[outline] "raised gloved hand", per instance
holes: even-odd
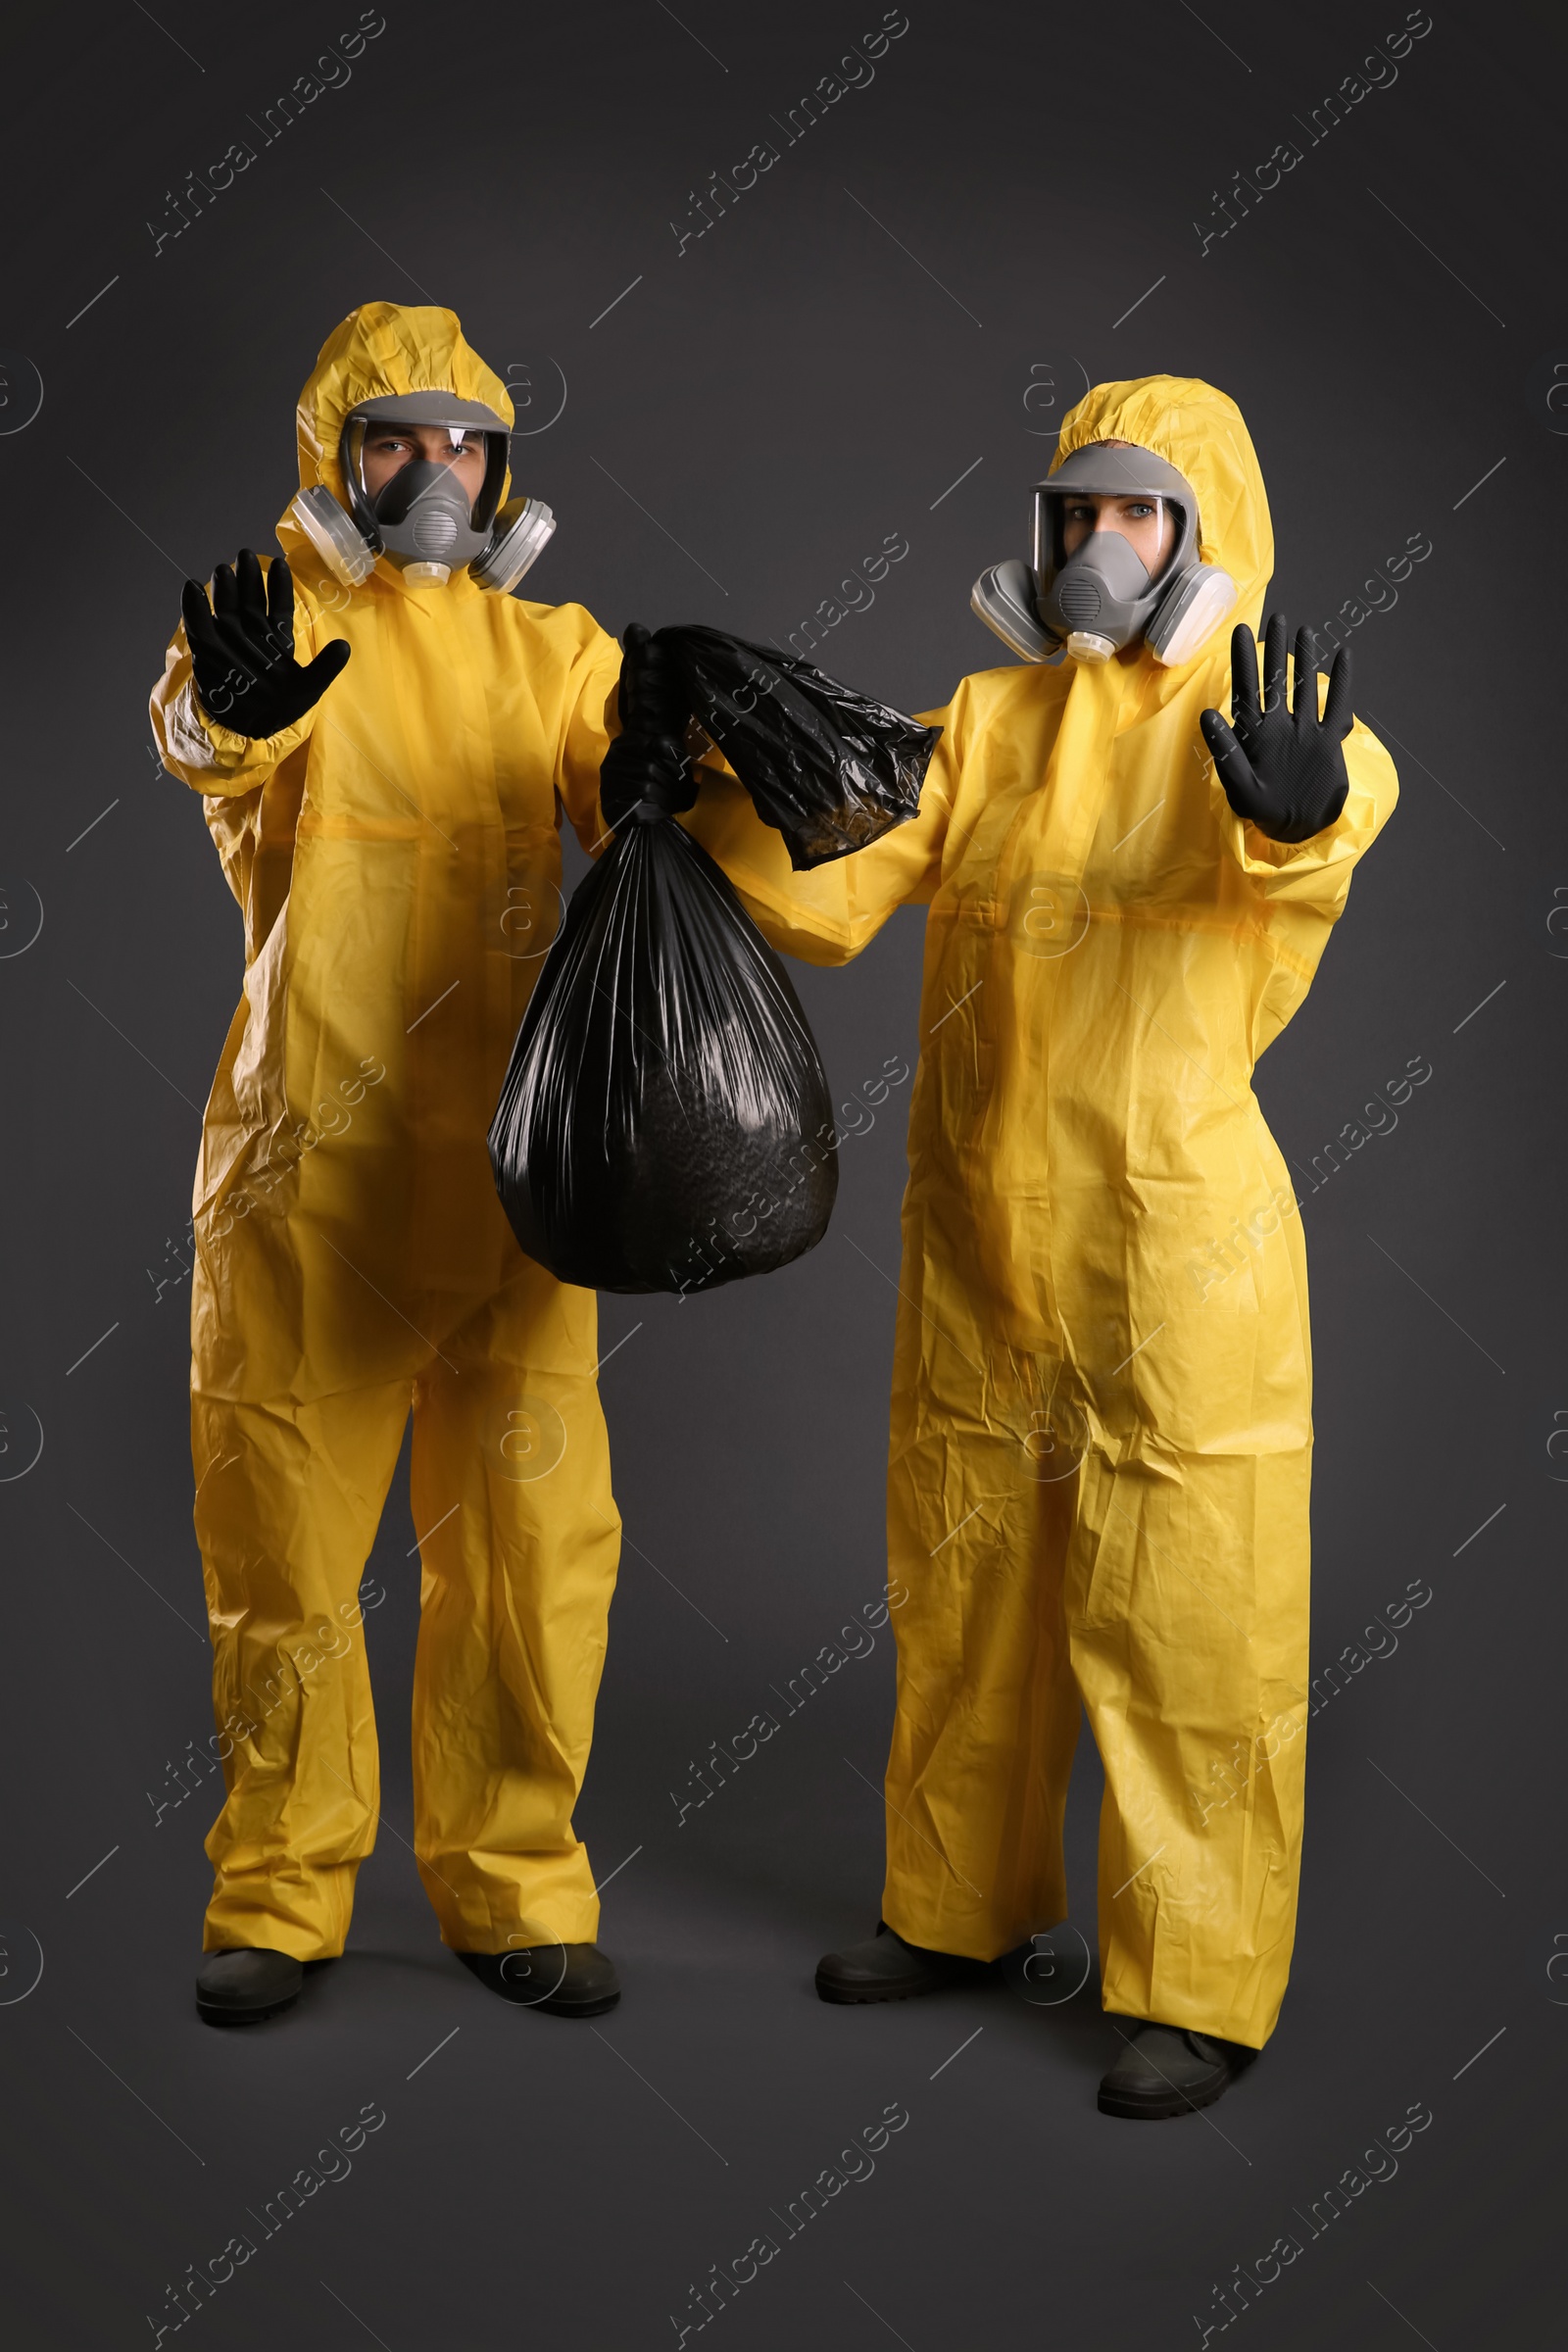
[[[1336,821],[1349,786],[1341,744],[1352,725],[1350,654],[1342,647],[1334,658],[1322,718],[1317,717],[1317,657],[1309,628],[1299,629],[1295,645],[1295,710],[1288,707],[1286,651],[1288,623],[1283,613],[1272,613],[1266,622],[1263,695],[1260,709],[1255,647],[1250,628],[1237,626],[1232,638],[1232,725],[1215,709],[1201,712],[1200,725],[1231,807],[1270,839],[1292,845],[1308,840]]]
[[[605,822],[612,831],[630,820],[652,821],[692,808],[699,786],[683,741],[691,704],[676,663],[646,628],[633,622],[625,630],[618,701],[622,731],[611,745],[600,772],[600,801]]]
[[[204,710],[219,723],[252,740],[263,740],[292,725],[318,701],[348,662],[351,648],[340,640],[331,642],[304,668],[294,661],[294,591],[289,565],[280,556],[271,562],[265,582],[256,553],[242,548],[235,567],[220,564],[214,572],[211,607],[201,584],[188,579],[182,594],[182,612],[197,695]]]

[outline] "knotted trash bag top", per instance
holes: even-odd
[[[821,1058],[790,980],[715,861],[672,817],[628,820],[574,893],[519,1029],[488,1142],[498,1192],[520,1248],[564,1283],[616,1292],[702,1291],[782,1266],[814,1247],[826,1231],[837,1190],[836,1135]],[[696,715],[803,868],[862,846],[913,813],[936,732],[857,696],[803,664],[699,628],[659,633],[681,644]]]
[[[804,870],[865,847],[916,812],[924,774],[940,732],[855,692],[800,659],[696,624],[656,631],[655,642],[672,654],[688,686],[694,716],[729,760],[763,821],[781,831],[796,869]]]

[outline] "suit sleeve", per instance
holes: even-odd
[[[1349,787],[1344,808],[1333,825],[1300,845],[1274,843],[1231,809],[1216,776],[1210,779],[1215,818],[1229,853],[1262,903],[1262,917],[1272,952],[1272,969],[1255,1013],[1253,1049],[1259,1055],[1289,1022],[1304,999],[1336,921],[1345,908],[1354,868],[1391,815],[1397,798],[1397,781],[1392,759],[1376,737],[1357,721],[1344,746]]]
[[[599,802],[599,771],[611,740],[620,732],[616,702],[621,661],[621,647],[580,608],[570,609],[581,617],[582,642],[572,662],[566,685],[555,781],[564,813],[585,853],[598,857],[608,840]]]
[[[1215,820],[1228,852],[1258,893],[1274,907],[1296,907],[1332,924],[1344,909],[1355,864],[1377,837],[1396,806],[1398,791],[1396,774],[1390,755],[1371,731],[1357,719],[1343,746],[1349,787],[1344,807],[1336,822],[1302,844],[1273,842],[1231,808],[1217,774],[1210,770],[1210,792]],[[1320,702],[1326,695],[1326,681],[1320,681]]]
[[[921,714],[922,722],[943,727],[924,781],[918,812],[869,847],[805,873],[794,871],[782,837],[758,816],[750,798],[716,751],[705,756],[698,806],[680,820],[723,868],[766,939],[777,949],[812,964],[842,964],[858,954],[902,905],[928,903],[938,885],[956,789],[958,758],[952,709]]]

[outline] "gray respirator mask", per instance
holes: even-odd
[[[338,461],[349,503],[348,512],[324,485],[298,492],[289,510],[334,577],[350,589],[361,585],[384,554],[413,585],[441,585],[464,565],[483,589],[503,594],[514,588],[555,532],[555,517],[544,502],[523,497],[499,505],[508,467],[509,429],[501,416],[484,404],[442,392],[427,391],[373,399],[360,404],[344,421]],[[416,458],[400,467],[372,496],[363,467],[366,442],[374,428],[397,424],[435,427],[451,434],[454,448],[482,437],[486,466],[478,496],[470,501],[452,465]]]
[[[1198,561],[1199,515],[1196,496],[1183,475],[1165,461],[1142,449],[1100,445],[1077,451],[1033,491],[1031,563],[1011,560],[980,575],[971,593],[971,610],[1025,662],[1044,662],[1061,653],[1086,663],[1102,662],[1141,638],[1160,663],[1175,667],[1191,661],[1235,608],[1238,589],[1228,573]],[[1094,495],[1142,499],[1177,525],[1171,554],[1153,575],[1119,530],[1092,529],[1068,556],[1064,538],[1067,510],[1074,500]]]

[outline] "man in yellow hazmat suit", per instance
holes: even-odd
[[[499,1993],[569,2014],[596,2014],[618,1997],[612,1965],[594,1943],[599,1902],[571,1815],[586,1764],[620,1537],[596,1384],[596,1301],[518,1253],[497,1200],[484,1142],[513,1040],[559,913],[562,811],[587,848],[601,838],[597,784],[613,725],[620,650],[579,606],[544,607],[506,594],[551,528],[547,508],[505,499],[511,399],[445,310],[368,303],[343,321],[324,346],[297,407],[301,491],[277,532],[288,562],[220,566],[209,598],[192,583],[151,711],[165,765],[198,792],[245,924],[246,976],[206,1112],[195,1197],[193,1450],[227,1797],[207,1845],[216,1872],[197,2004],[210,2023],[247,2022],[290,2003],[306,1962],[342,1952],[358,1865],[372,1848],[378,1807],[376,1743],[357,1591],[412,1410],[412,1503],[423,1563],[414,1711],[416,1854],[445,1940]]]
[[[710,773],[688,823],[724,865],[773,943],[820,963],[855,956],[901,904],[927,906],[921,1063],[912,1101],[889,1454],[889,1574],[902,1582],[897,1720],[887,1780],[885,1930],[821,1964],[817,1989],[833,2001],[899,1999],[956,1982],[1067,1916],[1060,1829],[1081,1701],[1105,1769],[1098,1878],[1102,1996],[1125,2043],[1100,2093],[1106,2113],[1154,2118],[1208,2104],[1273,2031],[1287,1980],[1297,1907],[1307,1699],[1310,1365],[1304,1251],[1293,1184],[1251,1090],[1254,1062],[1301,1004],[1359,858],[1393,810],[1397,787],[1388,755],[1351,715],[1343,655],[1320,721],[1315,665],[1302,639],[1290,702],[1283,622],[1271,622],[1259,703],[1254,639],[1274,554],[1264,488],[1245,423],[1229,399],[1197,380],[1156,377],[1096,387],[1065,421],[1054,474],[1085,486],[1049,504],[1019,642],[1067,644],[1067,661],[970,676],[946,710],[918,818],[843,862],[798,876],[731,778]],[[1234,681],[1222,620],[1238,613]],[[1218,713],[1234,682],[1235,735]]]

